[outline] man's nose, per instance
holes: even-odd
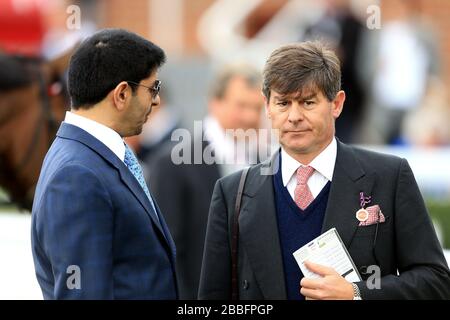
[[[300,121],[304,119],[304,116],[303,111],[301,108],[300,104],[296,102],[294,102],[291,106],[290,111],[289,109],[288,121],[292,123],[295,123]]]
[[[154,98],[152,98],[152,106],[156,107],[160,106],[160,102],[161,102],[159,94]]]

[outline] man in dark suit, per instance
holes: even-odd
[[[177,248],[177,277],[181,299],[193,299],[197,298],[204,243],[209,206],[215,183],[224,173],[237,170],[246,165],[246,159],[241,159],[240,163],[227,163],[225,158],[237,159],[240,155],[235,152],[236,142],[226,137],[225,129],[255,129],[259,127],[264,104],[260,91],[260,73],[249,65],[237,64],[225,65],[218,71],[212,82],[210,90],[208,115],[199,130],[195,130],[193,138],[180,143],[174,142],[162,149],[154,156],[155,161],[149,165],[149,181],[154,185],[153,190],[155,197],[163,211]],[[173,150],[177,155],[177,150],[191,151],[188,161],[181,164],[173,160]],[[207,148],[211,148],[217,161],[211,162],[204,161],[203,154]],[[194,153],[200,150],[201,154],[198,158]],[[201,163],[196,163],[195,158],[202,159]]]
[[[159,67],[165,62],[165,54],[161,48],[137,35],[120,29],[106,29],[95,34],[83,42],[71,59],[68,76],[69,92],[72,104],[44,161],[35,195],[32,213],[32,248],[37,278],[45,299],[177,299],[175,271],[175,247],[163,217],[144,180],[142,171],[131,149],[124,142],[122,138],[139,134],[153,107],[159,104],[160,82],[157,78]]]
[[[263,92],[266,99],[267,112],[274,129],[278,129],[281,148],[270,161],[250,168],[244,188],[239,219],[239,236],[237,260],[237,288],[240,299],[450,299],[450,273],[412,172],[406,160],[351,147],[339,142],[335,137],[335,122],[342,110],[346,94],[340,89],[340,66],[337,56],[318,42],[306,42],[284,46],[274,51],[266,63],[263,78]],[[231,246],[235,201],[241,173],[239,172],[219,180],[216,184],[211,203],[198,298],[205,299],[227,299],[231,297],[232,284]],[[307,268],[322,277],[318,279],[304,278],[293,256],[293,252],[332,227],[336,228],[364,281],[372,276],[371,270],[379,270],[380,282],[378,286],[366,281],[351,283],[331,268],[311,263],[306,264]]]

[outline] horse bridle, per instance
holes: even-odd
[[[27,150],[23,158],[15,170],[20,171],[24,169],[32,157],[31,157],[36,149],[37,143],[42,133],[42,128],[46,123],[50,137],[52,137],[48,142],[48,146],[49,148],[54,139],[58,123],[57,122],[51,110],[50,97],[48,93],[48,89],[42,72],[39,69],[38,76],[39,92],[41,111],[40,116],[33,132],[33,137],[31,142],[28,146]]]
[[[49,91],[49,87],[46,82],[42,70],[38,67],[37,75],[37,79],[39,87],[40,109],[41,111],[34,129],[32,140],[28,146],[26,151],[23,157],[17,166],[12,169],[16,172],[20,172],[25,169],[25,168],[31,160],[33,155],[36,151],[38,142],[42,134],[44,126],[46,125],[50,139],[49,138],[47,147],[49,148],[55,138],[56,131],[58,126],[58,122],[55,118],[52,112]],[[22,207],[27,207],[27,195],[22,199],[12,199]],[[35,59],[16,57],[17,59],[22,60],[26,59],[28,62],[41,64],[41,59]],[[4,166],[0,158],[0,167]],[[61,81],[61,79],[53,82]],[[31,189],[35,189],[33,185]]]

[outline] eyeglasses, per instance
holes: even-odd
[[[156,99],[160,91],[161,87],[161,80],[156,80],[152,88],[132,81],[127,81],[125,82],[130,83],[138,86],[142,86],[148,89],[152,97],[152,99]]]

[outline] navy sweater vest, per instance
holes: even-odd
[[[293,255],[295,251],[321,234],[321,230],[327,205],[328,197],[331,183],[329,181],[326,185],[310,205],[304,211],[299,208],[291,197],[286,187],[284,187],[282,180],[281,169],[273,177],[273,181],[275,193],[276,209],[280,242],[284,268],[287,297],[290,300],[303,300],[304,296],[300,294],[300,281],[304,277]],[[280,169],[281,167],[281,156],[280,158]]]

